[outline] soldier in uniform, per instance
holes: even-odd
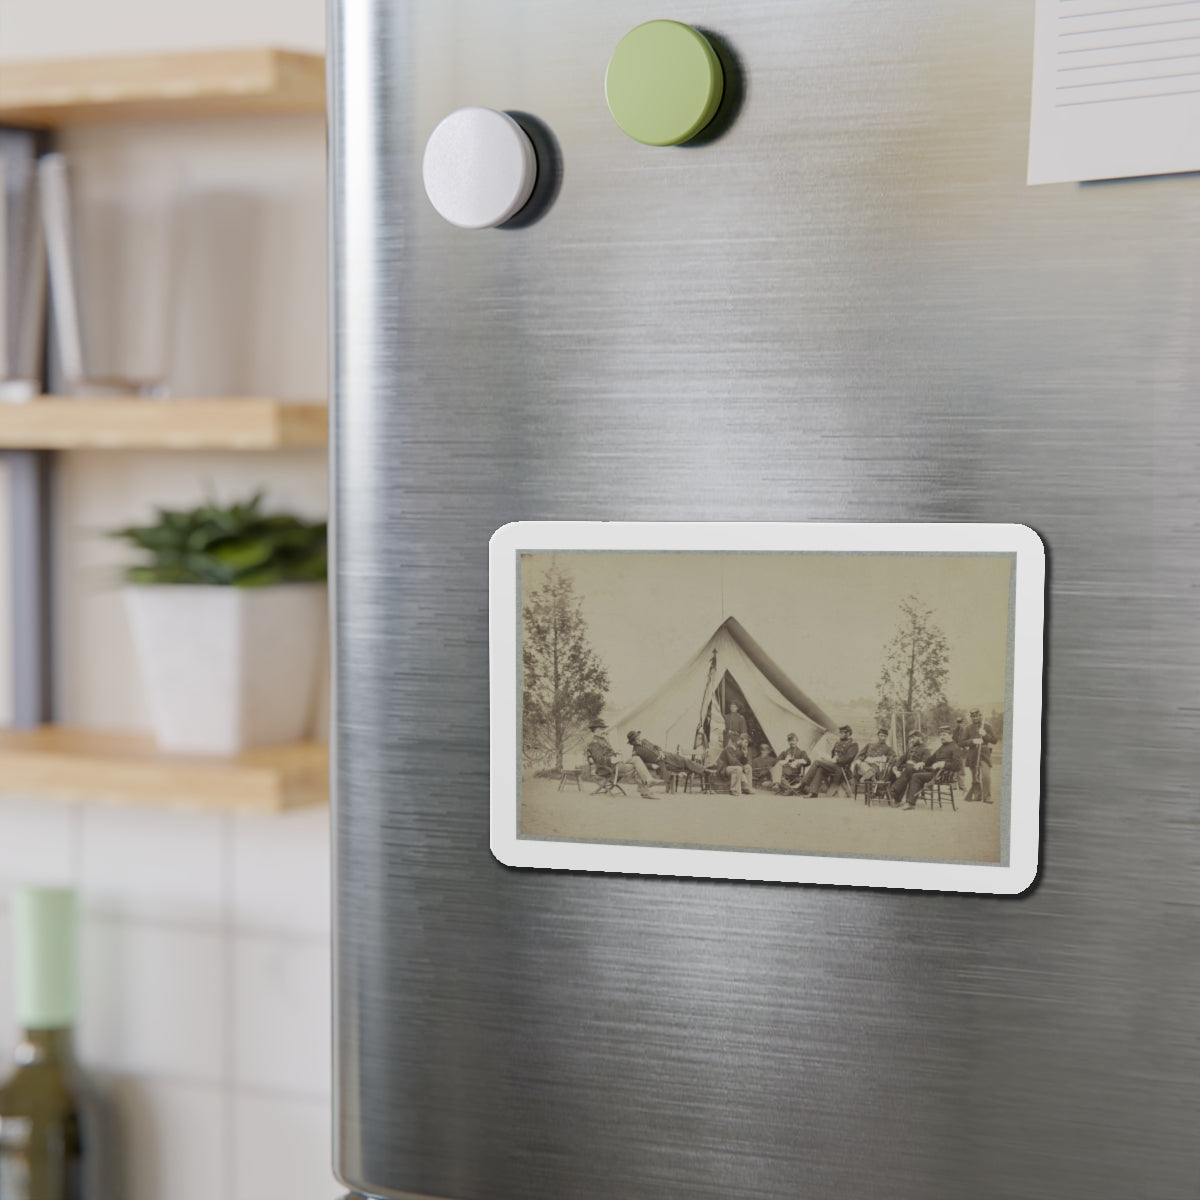
[[[909,735],[908,751],[896,763],[896,778],[890,790],[894,806],[903,804],[911,780],[914,774],[923,768],[932,751],[925,744],[921,731],[915,731]]]
[[[771,769],[771,781],[778,792],[788,792],[799,785],[804,769],[811,765],[810,756],[799,746],[799,738],[795,732],[787,735],[787,747]]]
[[[701,764],[674,753],[665,751],[642,736],[641,731],[629,730],[626,736],[631,748],[633,756],[647,765],[659,765],[666,771],[678,773],[683,772],[703,776],[703,768]]]
[[[939,728],[940,745],[929,753],[923,764],[918,766],[910,773],[906,793],[904,809],[909,812],[915,809],[917,797],[924,786],[944,768],[956,775],[961,767],[961,751],[954,741],[950,725],[944,725]]]
[[[744,739],[733,738],[729,740],[716,761],[715,766],[718,775],[729,777],[730,795],[749,794],[753,792],[749,759]]]
[[[737,702],[730,702],[728,711],[725,715],[725,741],[727,745],[731,740],[747,736],[748,730],[745,717],[740,713]]]
[[[990,725],[983,721],[981,710],[975,709],[970,712],[970,722],[964,733],[962,746],[966,753],[967,765],[973,769],[974,780],[965,800],[992,803],[991,786],[992,746],[998,741]]]
[[[852,728],[848,725],[843,725],[839,730],[839,740],[834,746],[832,759],[816,759],[806,773],[800,791],[801,795],[815,796],[819,794],[821,782],[827,778],[833,783],[840,782],[842,767],[849,768],[857,756],[859,749],[858,744],[852,740]]]
[[[776,757],[772,752],[769,744],[764,743],[759,746],[759,754],[751,760],[750,764],[753,778],[760,781],[769,778],[776,761]]]
[[[877,731],[877,740],[863,748],[853,765],[852,771],[864,782],[874,779],[895,755],[887,740],[888,732],[886,728],[880,727]]]
[[[639,781],[639,794],[644,798],[653,798],[649,790],[650,774],[644,763],[639,759],[627,760],[618,760],[616,753],[607,740],[606,726],[601,722],[593,722],[590,726],[593,736],[588,746],[587,751],[593,762],[603,771],[612,771],[614,781],[619,781],[623,767],[635,773]]]

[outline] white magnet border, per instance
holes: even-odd
[[[490,540],[490,689],[491,853],[509,867],[1014,895],[1029,889],[1038,874],[1041,791],[1045,550],[1034,530],[1019,524],[923,523],[767,523],[515,522],[499,528]],[[518,696],[519,564],[521,552],[550,550],[869,553],[999,553],[1015,555],[1011,706],[1007,862],[988,864],[646,845],[545,840],[518,836],[520,761]]]

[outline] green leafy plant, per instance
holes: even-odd
[[[243,503],[222,507],[210,503],[188,511],[158,510],[158,520],[152,525],[126,527],[110,534],[151,554],[152,562],[127,568],[123,577],[132,584],[195,584],[254,587],[285,583],[325,581],[327,572],[327,527],[325,522],[308,522],[289,514],[265,514],[261,511],[262,493]]]

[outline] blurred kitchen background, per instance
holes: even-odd
[[[9,893],[20,883],[70,884],[79,889],[83,911],[79,1059],[111,1089],[121,1126],[122,1194],[128,1200],[326,1200],[340,1193],[330,1173],[329,844],[327,805],[315,804],[268,816],[154,805],[80,802],[2,792],[0,809],[0,1047],[7,1058],[15,1033],[11,1003]],[[56,147],[74,162],[132,183],[160,179],[165,165],[178,181],[178,296],[169,331],[169,385],[177,396],[253,395],[312,400],[326,395],[324,116],[313,113],[75,124],[56,133]],[[147,520],[156,504],[185,509],[213,496],[227,502],[264,490],[270,507],[324,517],[327,492],[324,450],[316,447],[265,452],[76,450],[58,453],[54,494],[55,718],[64,724],[106,730],[148,731],[148,716],[120,591],[117,569],[133,560],[128,548],[101,532]],[[324,51],[324,0],[207,0],[201,4],[165,4],[158,0],[6,0],[0,18],[0,71],[20,60],[252,47]],[[0,579],[0,725],[11,719],[9,579]],[[0,468],[0,570],[8,571],[8,477]]]

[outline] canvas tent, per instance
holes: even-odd
[[[782,671],[734,617],[727,618],[691,659],[658,690],[612,723],[622,737],[628,730],[640,730],[647,739],[669,750],[691,751],[698,725],[705,725],[714,754],[723,742],[724,712],[730,700],[736,700],[747,720],[752,740],[766,740],[777,754],[785,747],[788,733],[797,732],[802,747],[810,750],[837,724]]]

